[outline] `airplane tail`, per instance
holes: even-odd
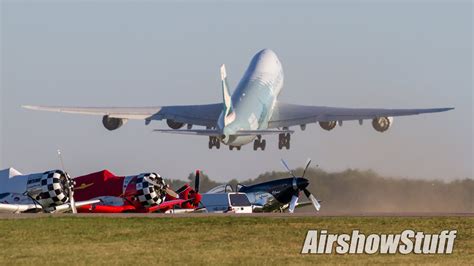
[[[235,119],[235,115],[233,111],[231,95],[230,94],[227,79],[225,65],[223,64],[220,69],[221,77],[222,88],[223,98],[224,118],[224,126],[230,123]]]

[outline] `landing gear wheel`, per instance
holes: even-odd
[[[209,137],[209,142],[208,146],[210,150],[211,149],[214,147],[216,147],[216,149],[219,149],[220,147],[220,140],[216,137],[211,137],[213,136]]]
[[[291,149],[290,148],[290,142],[291,136],[288,132],[286,135],[286,144],[285,142],[286,146],[285,144],[287,150]]]
[[[283,134],[279,134],[279,141],[278,148],[281,150],[284,146],[286,149],[290,149],[290,141],[291,137],[290,133],[285,134],[281,133]]]
[[[229,145],[229,150],[233,150],[235,148],[238,150],[242,149],[241,148],[241,146],[235,146]]]
[[[254,145],[253,149],[256,150],[258,150],[259,147],[262,151],[264,150],[266,145],[266,141],[262,139],[262,138],[259,134],[256,139],[254,141]]]

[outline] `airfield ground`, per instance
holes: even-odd
[[[404,263],[427,263],[431,264],[444,263],[453,265],[468,264],[474,262],[474,217],[468,215],[431,217],[418,217],[414,215],[409,217],[361,217],[334,216],[330,217],[306,216],[229,216],[155,216],[132,216],[125,218],[105,216],[40,215],[18,216],[18,218],[37,217],[30,219],[9,219],[13,216],[0,216],[0,265],[19,264],[139,264],[143,263],[178,264],[263,264],[356,263]],[[398,233],[406,229],[410,229],[436,233],[444,229],[458,229],[453,255],[301,255],[300,251],[308,229],[327,229],[333,233],[346,233],[358,228],[362,233]]]

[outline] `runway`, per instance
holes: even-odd
[[[0,219],[20,219],[52,217],[80,217],[84,218],[89,217],[125,218],[194,218],[217,217],[257,217],[280,218],[313,218],[317,219],[319,217],[417,217],[421,218],[426,217],[474,217],[474,213],[450,213],[428,212],[354,212],[350,213],[338,212],[327,212],[321,213],[306,212],[302,213],[258,213],[246,214],[224,213],[185,213],[175,214],[153,213],[118,213],[114,214],[108,213],[95,213],[97,214],[85,213],[74,214],[68,213],[57,214],[37,213],[26,213],[20,214],[0,213]]]

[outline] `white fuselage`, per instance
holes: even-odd
[[[267,129],[269,119],[271,118],[277,98],[283,86],[284,76],[281,64],[277,56],[272,50],[264,49],[256,54],[252,59],[244,75],[240,81],[232,95],[232,101],[234,116],[233,121],[221,128],[223,135],[222,142],[228,145],[239,146],[247,144],[255,139],[256,135],[250,136],[237,136],[232,134],[240,130],[260,130]]]

